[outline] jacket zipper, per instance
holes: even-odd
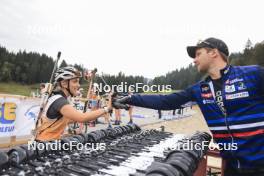
[[[232,134],[228,123],[227,116],[227,112],[224,112],[221,106],[216,102],[215,97],[214,100],[216,105],[217,105],[225,119],[225,124],[227,128],[228,134],[230,135],[231,139],[231,146],[232,146],[234,142],[234,138]],[[225,95],[224,92],[225,85],[223,82],[222,89],[222,97],[224,106],[225,106],[224,95]],[[237,161],[237,165],[239,169],[240,167],[240,163],[238,159],[236,159]],[[231,149],[231,153],[234,159],[236,158],[233,152],[232,151]]]
[[[223,115],[224,115],[226,127],[227,127],[228,134],[230,135],[231,139],[231,147],[233,146],[234,142],[234,137],[231,132],[227,118],[227,112],[224,112],[222,108],[221,110],[222,107],[221,107],[216,103],[220,109]],[[223,81],[222,90],[222,95],[223,101],[224,107],[226,103],[225,102],[224,95],[225,97],[225,84]],[[237,162],[237,168],[240,168],[240,163],[238,159],[237,160],[236,158],[232,150],[231,149],[231,153],[234,159],[236,159]]]

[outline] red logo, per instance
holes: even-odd
[[[212,93],[204,93],[200,95],[204,98],[211,98],[213,96]]]

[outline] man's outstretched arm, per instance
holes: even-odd
[[[131,96],[126,97],[119,99],[116,100],[116,103],[123,104],[127,104],[142,107],[154,109],[165,110],[171,110],[180,108],[180,106],[190,101],[193,101],[192,88],[190,87],[185,90],[179,92],[166,95],[145,95],[135,94]]]

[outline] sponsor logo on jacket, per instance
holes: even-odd
[[[225,92],[229,93],[234,92],[235,92],[236,88],[235,90],[235,85],[226,85],[225,88]]]
[[[203,93],[200,95],[204,98],[209,98],[213,97],[212,93]]]
[[[213,100],[208,99],[210,100],[206,99],[203,99],[205,100],[202,100],[203,104],[211,104],[216,102]]]
[[[234,78],[236,79],[228,80],[230,79],[226,80],[225,84],[226,83],[227,84],[234,84],[234,83],[243,81],[243,78]]]
[[[237,88],[239,90],[243,90],[247,89],[246,84],[245,86],[244,82],[239,82]]]
[[[240,98],[244,98],[249,96],[249,94],[246,90],[245,92],[236,93],[234,94],[230,94],[226,95],[226,99],[228,100]]]

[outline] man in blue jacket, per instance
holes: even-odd
[[[194,59],[194,63],[199,72],[207,73],[208,77],[201,81],[179,92],[166,95],[142,95],[136,94],[115,100],[117,103],[126,104],[155,109],[168,110],[176,109],[187,102],[192,101],[196,101],[202,112],[216,143],[223,145],[236,146],[235,148],[221,150],[220,154],[227,161],[225,175],[231,176],[260,175],[264,175],[264,84],[264,69],[259,66],[232,66],[228,64],[228,59],[229,51],[227,46],[222,40],[214,38],[209,38],[200,42],[196,45],[187,47],[187,51],[189,56]]]

